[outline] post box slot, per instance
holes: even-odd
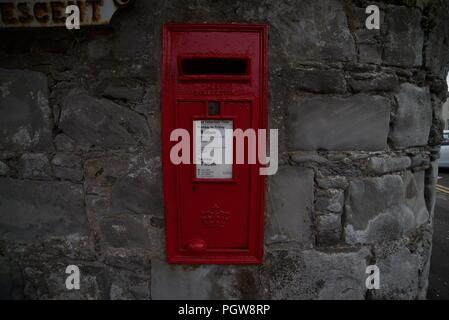
[[[187,76],[214,75],[236,76],[249,75],[249,60],[244,58],[181,58],[181,74]]]

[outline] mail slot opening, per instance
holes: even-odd
[[[182,75],[188,75],[186,76],[197,75],[221,75],[234,76],[249,75],[249,60],[244,58],[182,58],[181,63]]]

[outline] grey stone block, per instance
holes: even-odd
[[[149,119],[149,121],[156,116],[160,116],[160,99],[161,93],[159,88],[155,85],[146,85],[144,89],[144,93],[141,101],[131,106],[132,109],[140,113],[146,114]],[[155,123],[151,123],[151,129],[160,132],[160,120],[158,117],[157,121],[152,121]]]
[[[109,43],[110,39],[107,39],[101,38],[99,39],[95,39],[90,41],[87,45],[87,55],[89,60],[97,60],[106,58],[111,52],[110,44]]]
[[[63,179],[71,180],[76,181],[81,181],[83,177],[83,170],[81,165],[82,163],[82,158],[78,156],[71,154],[61,153],[57,153],[53,158],[51,163],[52,163],[53,172],[56,177]]]
[[[348,81],[350,86],[354,92],[374,92],[391,91],[395,91],[398,86],[398,80],[397,76],[393,73],[379,73],[374,73],[353,74],[349,81]]]
[[[415,8],[411,8],[404,6],[389,6],[386,12],[385,19],[386,26],[385,44],[383,58],[386,64],[397,66],[422,66],[422,53],[423,49],[424,33],[421,27],[421,11]]]
[[[348,243],[353,244],[361,243],[362,244],[382,242],[397,239],[406,234],[410,233],[418,226],[426,222],[428,218],[428,214],[423,196],[423,174],[419,173],[413,174],[406,172],[403,177],[394,175],[388,175],[378,178],[357,179],[350,182],[347,201],[345,206],[346,212],[345,238]]]
[[[1,161],[0,162],[0,176],[6,176],[10,171],[10,170],[9,166],[5,163]]]
[[[437,75],[442,79],[446,78],[448,71],[447,67],[449,64],[449,55],[446,47],[447,45],[447,39],[449,39],[449,30],[447,27],[447,22],[449,19],[449,3],[442,1],[432,1],[430,6],[429,15],[432,22],[432,30],[428,35],[428,39],[426,42],[424,57],[425,57],[425,65],[433,74]]]
[[[122,252],[122,261],[127,264],[122,268],[108,268],[108,278],[111,283],[109,290],[109,299],[114,300],[146,300],[151,299],[151,287],[150,283],[151,279],[151,261],[146,261],[144,265],[139,264],[135,266],[134,261],[125,261],[127,256],[133,257],[130,253],[123,254]]]
[[[19,265],[8,260],[6,257],[0,256],[0,299],[5,300],[16,300],[23,299],[23,292],[24,282],[22,273]]]
[[[149,213],[154,216],[163,216],[162,199],[162,185],[161,168],[159,159],[147,160],[131,170],[114,185],[111,191],[111,212],[128,211],[138,213]]]
[[[136,102],[141,100],[144,93],[144,89],[141,83],[131,79],[121,79],[114,78],[110,79],[104,79],[96,86],[95,90],[99,95],[110,98],[127,101]]]
[[[32,241],[18,240],[16,241],[2,242],[7,243],[8,251],[5,255],[16,261],[26,261],[31,264],[35,263],[42,263],[47,260],[53,260],[53,261],[59,257],[63,257],[74,260],[83,261],[94,261],[98,257],[95,251],[94,244],[90,237],[91,235],[87,227],[85,232],[68,233],[65,235],[46,234],[40,238]]]
[[[431,164],[429,155],[425,154],[416,154],[411,157],[411,167],[414,168],[429,168],[429,167]]]
[[[359,44],[359,58],[360,62],[365,63],[381,64],[382,62],[382,45],[380,44]]]
[[[324,177],[316,178],[317,183],[320,188],[327,189],[335,188],[342,189],[346,189],[349,184],[346,177],[344,176],[326,176],[328,177]]]
[[[388,245],[376,247],[375,252],[377,258],[375,264],[379,267],[380,275],[380,289],[369,291],[373,299],[400,299],[409,300],[416,299],[418,293],[419,271],[419,265],[418,256],[410,252],[410,251],[406,246],[394,244],[392,245]]]
[[[320,156],[316,151],[300,151],[298,152],[291,152],[289,153],[290,159],[294,162],[299,164],[308,163],[316,163],[321,165],[325,164],[329,161],[324,157]]]
[[[20,176],[26,179],[51,180],[51,169],[48,157],[44,154],[37,153],[35,154],[27,153],[23,154],[19,160],[19,172]]]
[[[390,137],[394,146],[401,148],[426,145],[428,142],[431,124],[432,122],[432,112],[429,88],[425,87],[421,88],[409,83],[405,83],[400,86],[399,92],[396,96],[398,107],[397,113],[394,119],[391,130]]]
[[[282,74],[286,83],[287,83],[296,90],[301,90],[318,93],[344,93],[346,90],[346,84],[343,71],[341,70],[331,70],[309,69],[290,69]]]
[[[420,171],[413,173],[407,171],[404,175],[403,179],[404,183],[404,192],[406,204],[412,211],[415,217],[415,225],[418,227],[429,222],[429,212],[426,206],[425,195],[424,191],[425,185],[425,171]]]
[[[348,27],[345,11],[341,3],[335,0],[327,1],[325,5],[316,1],[311,0],[294,2],[283,1],[276,4],[268,14],[271,18],[270,22],[281,37],[279,41],[280,49],[293,61],[311,61],[334,60],[347,61],[355,58],[355,47],[354,42]],[[327,28],[322,28],[321,21],[326,21]],[[276,53],[279,48],[275,48]]]
[[[145,216],[129,214],[121,214],[121,215],[105,217],[101,218],[100,223],[101,238],[106,245],[116,248],[146,248],[159,247],[160,239],[152,234],[155,231],[151,228],[147,228]],[[155,230],[157,232],[161,232],[159,231]]]
[[[106,210],[100,210],[102,216],[106,214],[111,215],[121,213],[125,213],[146,214],[154,216],[163,216],[162,199],[161,165],[159,157],[151,158],[143,154],[123,154],[117,156],[94,159],[86,161],[84,169],[87,186],[89,192],[96,187],[107,187],[106,195],[107,201]]]
[[[429,285],[429,276],[431,265],[432,244],[432,240],[434,232],[433,230],[433,226],[431,223],[424,226],[420,231],[420,239],[418,240],[414,239],[414,242],[410,249],[415,251],[412,252],[417,255],[419,262],[419,274],[418,295],[417,299],[425,300],[427,297],[427,292]]]
[[[159,260],[152,260],[151,283],[151,293],[153,299],[213,299],[217,300],[244,299],[265,299],[269,298],[268,286],[260,279],[260,266],[198,265],[169,265],[165,261]]]
[[[207,265],[197,266],[182,266],[170,265],[164,261],[156,260],[152,260],[151,281],[151,293],[152,299],[160,300],[175,299],[186,299],[190,300],[201,299],[210,299],[212,295],[214,266]]]
[[[438,164],[436,161],[432,161],[429,169],[425,171],[425,194],[424,194],[426,202],[426,206],[430,216],[432,222],[433,222],[433,218],[434,210],[436,202],[436,191],[435,187],[438,179]]]
[[[287,131],[289,132],[288,143],[289,148],[295,150],[382,150],[386,148],[389,128],[390,110],[389,101],[382,97],[359,94],[348,98],[330,97],[311,97],[299,99],[296,105],[289,105],[286,123]]]
[[[105,99],[98,99],[91,97],[84,93],[78,93],[64,97],[61,104],[62,109],[59,127],[64,133],[76,141],[78,145],[84,148],[116,149],[125,148],[138,145],[146,145],[150,139],[150,133],[145,118],[127,108]]]
[[[411,159],[408,157],[402,156],[404,157],[399,157],[393,158],[389,157],[387,158],[373,157],[369,159],[367,167],[368,171],[377,174],[383,174],[392,172],[397,171],[401,171],[406,169],[410,167],[411,163]]]
[[[412,211],[404,205],[403,182],[400,176],[387,175],[379,178],[358,179],[350,182],[345,212],[346,216],[345,236],[347,242],[352,244],[359,243],[368,243],[392,240],[401,236],[406,232],[412,230],[414,223],[414,216]]]
[[[47,79],[45,75],[41,73],[30,71],[0,69],[0,126],[1,130],[0,141],[0,157],[9,157],[19,155],[25,151],[52,151],[52,137],[51,128],[52,126],[50,118],[51,111],[48,104],[48,88]]]
[[[304,260],[306,267],[306,271],[302,276],[305,281],[316,281],[320,283],[317,289],[317,299],[324,299],[355,300],[364,299],[366,290],[365,281],[366,276],[365,272],[367,263],[370,253],[368,249],[362,247],[356,251],[328,253],[314,250],[305,251],[304,256]]]
[[[344,201],[344,193],[342,190],[334,189],[327,189],[329,190],[318,192],[316,197],[315,204],[315,210],[334,212],[335,213],[341,213],[343,207]]]
[[[382,64],[382,43],[379,41],[380,39],[381,30],[372,29],[370,30],[366,28],[365,22],[368,16],[365,11],[365,7],[351,6],[345,6],[345,9],[348,16],[348,22],[357,45],[359,62],[363,63]],[[384,21],[385,14],[382,7],[380,5],[380,17],[379,21],[381,28],[385,26]]]
[[[152,77],[158,77],[155,75],[160,65],[161,56],[159,55],[160,49],[160,39],[161,25],[162,21],[174,21],[177,19],[171,19],[166,17],[162,11],[171,4],[167,3],[163,4],[153,1],[138,1],[133,4],[133,10],[124,10],[122,14],[122,19],[113,19],[111,22],[113,27],[116,31],[111,39],[106,43],[100,44],[100,46],[105,46],[105,49],[111,48],[112,53],[115,60],[122,61],[143,61],[146,69],[151,68],[150,73]],[[174,12],[180,21],[180,15],[186,9],[182,3],[176,3]],[[144,32],[141,30],[149,30]]]
[[[108,285],[107,272],[103,267],[91,266],[83,262],[78,261],[75,263],[62,257],[34,264],[29,265],[24,268],[25,286],[25,298],[30,299],[71,300],[98,300],[107,298],[107,289]],[[68,274],[65,273],[66,267],[71,264],[75,264],[79,267],[80,273],[80,290],[67,290],[65,284]]]
[[[320,245],[329,245],[338,243],[340,241],[342,230],[341,215],[333,213],[325,213],[327,214],[317,215],[316,219],[317,241]]]
[[[111,247],[129,249],[138,248],[144,250],[152,256],[160,256],[163,251],[164,244],[163,221],[156,220],[163,216],[162,203],[161,169],[159,158],[150,158],[143,154],[118,154],[114,156],[88,160],[85,162],[84,171],[86,191],[87,195],[86,201],[89,214],[98,219],[100,228],[99,235],[105,248]]]
[[[75,141],[66,135],[64,134],[57,134],[55,138],[55,146],[57,151],[59,151],[72,152],[75,148]]]
[[[366,261],[371,254],[367,248],[362,247],[354,251],[327,252],[314,250],[293,250],[278,249],[267,252],[266,257],[266,261],[262,269],[262,278],[267,284],[271,295],[271,299],[363,299],[366,291],[365,282],[365,277]]]
[[[22,240],[27,241],[43,240],[55,236],[68,236],[74,234],[78,234],[83,235],[88,234],[87,217],[84,208],[84,200],[83,191],[81,185],[64,182],[34,181],[28,180],[17,180],[6,178],[0,178],[0,222],[1,238],[10,241]]]
[[[314,296],[314,292],[309,282],[301,282],[305,269],[304,256],[303,258],[304,251],[295,249],[273,249],[265,251],[264,265],[262,266],[261,273],[262,282],[267,289],[271,299],[310,299]]]
[[[306,245],[311,244],[313,241],[311,216],[313,211],[313,192],[314,174],[312,169],[286,166],[279,168],[277,174],[272,177],[269,185],[268,200],[268,207],[266,243],[293,241]]]
[[[112,277],[114,280],[110,287],[109,296],[110,300],[148,300],[151,298],[150,287],[150,280],[146,277],[141,277],[137,276],[129,272],[123,271],[119,273],[119,280],[117,280],[117,274]]]

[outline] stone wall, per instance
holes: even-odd
[[[276,299],[344,299],[425,298],[427,288],[437,165],[442,124],[440,113],[447,91],[445,79],[449,64],[449,6],[447,2],[418,0],[375,2],[381,9],[381,30],[366,30],[365,25],[367,0],[196,1],[174,0],[160,2],[137,0],[135,4],[114,16],[110,27],[86,28],[73,32],[64,29],[18,30],[0,30],[0,297],[5,298],[55,299],[267,298]],[[268,179],[264,263],[257,266],[170,266],[165,262],[163,194],[161,188],[161,30],[163,22],[204,22],[263,22],[269,24],[270,101],[269,110],[270,128],[279,128],[280,166],[278,173]],[[81,268],[81,289],[69,291],[65,287],[65,267],[74,263]],[[381,270],[381,290],[367,290],[365,268],[376,263]]]

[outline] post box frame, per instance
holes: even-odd
[[[177,236],[180,230],[177,206],[181,205],[172,184],[178,184],[176,171],[170,161],[170,149],[172,145],[170,141],[170,133],[175,127],[175,119],[176,115],[174,109],[175,99],[170,91],[174,79],[170,78],[170,60],[171,44],[170,37],[172,32],[180,31],[184,32],[193,31],[244,32],[254,32],[260,34],[260,80],[260,91],[259,96],[260,102],[257,106],[259,115],[257,129],[267,129],[268,79],[268,26],[264,24],[242,24],[238,23],[226,24],[201,24],[191,23],[187,24],[173,23],[168,23],[163,25],[163,37],[162,92],[162,164],[164,177],[163,182],[166,229],[166,255],[168,263],[185,264],[260,264],[263,260],[263,252],[265,197],[266,182],[264,176],[259,175],[259,165],[251,170],[257,170],[258,181],[257,186],[258,190],[252,190],[258,194],[256,203],[250,203],[250,207],[254,205],[258,208],[250,208],[258,211],[255,223],[255,234],[248,234],[250,250],[242,250],[239,255],[238,248],[234,250],[236,254],[229,256],[220,254],[214,255],[213,253],[206,256],[185,256],[179,252],[180,240]],[[183,75],[179,81],[190,81],[191,76]],[[243,81],[249,81],[247,75],[237,76]],[[221,183],[235,183],[233,175],[232,181],[221,181]],[[239,81],[230,75],[229,81]],[[210,79],[217,80],[209,76],[204,79]],[[227,80],[226,76],[223,76],[223,81]],[[207,95],[202,98],[207,99]]]

